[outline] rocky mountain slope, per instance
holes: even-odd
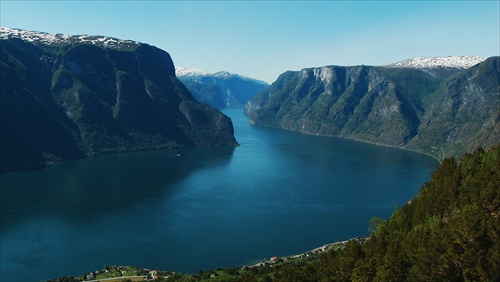
[[[176,76],[183,82],[197,100],[205,103],[219,109],[234,106],[244,106],[248,100],[259,92],[270,86],[265,82],[236,74],[229,73],[224,71],[212,73],[192,68],[182,67],[176,67]]]
[[[192,146],[236,145],[231,120],[215,109],[196,101],[182,83],[176,78],[174,65],[168,53],[155,47],[137,42],[101,36],[73,36],[0,28],[0,51],[1,85],[0,100],[1,172],[41,167],[49,163],[110,152]]]
[[[251,116],[251,124],[278,127],[312,134],[343,137],[372,143],[409,149],[429,154],[441,159],[445,156],[457,156],[475,149],[480,146],[490,147],[500,141],[500,94],[499,57],[493,57],[444,79],[419,68],[391,66],[387,67],[359,66],[348,67],[332,66],[304,69],[300,71],[283,73],[268,89],[260,93],[248,102],[244,111]]]
[[[486,60],[449,78],[441,83],[439,89],[425,98],[426,110],[421,119],[418,130],[419,134],[407,143],[407,148],[419,150],[443,157],[443,154],[457,157],[466,152],[471,152],[480,147],[489,148],[500,143],[500,57],[494,57]],[[436,151],[441,150],[441,154]]]

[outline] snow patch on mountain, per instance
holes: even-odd
[[[175,69],[177,78],[178,77],[187,77],[206,76],[211,75],[212,73],[202,70],[194,68],[186,67],[176,67]]]
[[[207,71],[189,67],[176,67],[176,76],[182,78],[191,78],[193,79],[203,77],[208,77],[224,79],[229,79],[235,77],[245,80],[249,80],[261,83],[267,85],[267,83],[256,79],[241,75],[232,73],[226,71],[212,72]]]
[[[123,40],[111,37],[103,36],[77,35],[73,36],[62,34],[52,34],[44,32],[31,31],[20,29],[0,27],[0,39],[18,38],[28,42],[45,44],[49,45],[53,44],[68,43],[84,43],[114,48],[126,45],[140,45],[140,42],[129,40]]]
[[[451,68],[466,69],[471,67],[485,60],[486,58],[478,56],[449,56],[445,57],[418,57],[398,62],[392,64],[386,65],[386,67],[399,68],[417,68],[421,69],[438,68]]]

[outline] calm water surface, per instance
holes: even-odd
[[[204,269],[244,265],[273,256],[284,256],[303,252],[330,242],[366,235],[371,216],[388,217],[396,205],[401,205],[415,195],[422,184],[429,179],[437,164],[434,159],[420,154],[346,140],[306,135],[283,130],[250,126],[241,108],[224,110],[233,120],[236,138],[241,145],[235,148],[204,148],[115,154],[67,162],[36,171],[1,174],[1,270],[1,281],[36,281],[70,275],[78,275],[101,268],[105,265],[130,265],[189,273]]]

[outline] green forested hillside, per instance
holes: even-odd
[[[429,154],[441,160],[445,157],[459,157],[466,152],[471,152],[480,147],[489,148],[495,145],[500,138],[500,57],[491,57],[480,63],[445,79],[436,77],[420,69],[364,66],[329,66],[305,69],[295,72],[285,72],[266,90],[261,92],[248,101],[244,111],[251,117],[251,123],[257,125],[282,128],[315,135],[334,136],[407,149]]]
[[[374,220],[373,224],[374,232],[363,246],[356,241],[350,241],[343,250],[329,252],[316,260],[300,266],[290,266],[277,270],[274,275],[277,281],[488,281],[499,279],[500,269],[500,145],[487,152],[481,149],[472,154],[465,154],[459,163],[453,158],[445,159],[428,183],[424,184],[415,198],[398,210],[387,220]]]

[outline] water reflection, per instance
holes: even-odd
[[[225,165],[229,162],[234,151],[234,147],[219,147],[208,150],[204,148],[197,148],[144,152],[138,152],[114,154],[66,162],[41,170],[25,172],[14,172],[0,175],[1,199],[1,216],[2,230],[13,224],[21,222],[24,218],[34,215],[53,214],[59,216],[74,217],[75,221],[82,216],[88,217],[109,211],[118,211],[151,198],[161,197],[175,189],[175,183],[185,178],[199,168],[214,168]]]

